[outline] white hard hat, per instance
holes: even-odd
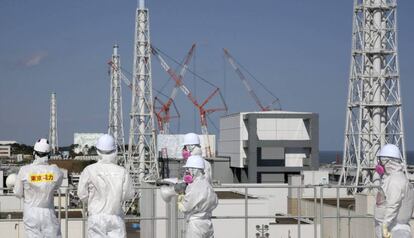
[[[396,145],[392,144],[385,144],[380,150],[377,155],[379,157],[387,157],[397,159],[402,159],[402,157],[399,149]]]
[[[198,145],[200,144],[200,140],[198,135],[194,133],[186,133],[184,137],[184,141],[182,145],[184,146],[185,145]]]
[[[6,184],[7,188],[11,188],[14,187],[16,181],[17,175],[14,173],[13,173],[9,175],[6,180]]]
[[[204,170],[204,160],[201,156],[197,155],[192,155],[194,156],[191,156],[187,159],[186,164],[182,167],[187,168],[196,168]]]
[[[43,138],[39,139],[35,144],[34,147],[34,151],[41,153],[49,153],[51,150],[50,145],[47,139]]]
[[[107,153],[112,152],[117,149],[114,138],[110,135],[109,134],[105,134],[99,138],[97,142],[96,147],[100,152]]]

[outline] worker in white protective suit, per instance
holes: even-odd
[[[39,238],[48,237],[52,238],[61,237],[60,224],[59,220],[55,217],[54,200],[54,192],[61,186],[63,178],[63,174],[57,166],[48,164],[51,148],[47,139],[42,138],[37,141],[34,146],[34,160],[32,164],[26,165],[21,168],[17,176],[14,186],[14,195],[24,199],[24,204],[23,221],[25,228],[26,237],[31,238]]]
[[[202,152],[200,140],[198,135],[194,133],[186,133],[184,137],[183,147],[182,154],[184,160],[187,160],[191,155],[195,155],[202,156]],[[212,183],[212,174],[211,165],[207,160],[203,159],[204,163],[204,173],[207,180],[211,185]]]
[[[186,176],[190,175],[192,178],[185,190],[185,195],[179,195],[178,200],[178,207],[181,212],[183,212],[185,218],[186,226],[185,238],[214,238],[214,232],[213,225],[211,220],[212,212],[217,206],[218,202],[217,196],[212,187],[204,175],[204,161],[202,157],[198,155],[193,155],[188,158],[184,167],[186,168]]]
[[[134,192],[131,179],[126,169],[116,164],[117,152],[117,147],[112,136],[105,134],[98,139],[96,147],[100,159],[97,163],[87,166],[81,174],[78,186],[78,195],[81,200],[88,203],[88,238],[102,238],[106,237],[117,238],[126,238],[126,233],[125,224],[123,218],[122,202],[133,198]]]
[[[414,207],[414,192],[413,187],[409,182],[404,172],[404,165],[401,154],[398,147],[392,144],[386,144],[381,149],[377,155],[378,159],[378,163],[376,167],[376,171],[381,177],[381,187],[377,194],[375,212],[376,238],[391,238],[411,238],[411,229],[409,223]]]

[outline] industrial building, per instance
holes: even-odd
[[[218,155],[221,157],[230,157],[230,166],[233,172],[235,182],[263,183],[268,182],[287,183],[288,176],[291,174],[299,174],[303,170],[316,170],[319,166],[318,158],[319,156],[319,122],[317,113],[278,111],[269,111],[265,112],[244,112],[228,115],[220,119],[220,137],[218,143]]]
[[[95,146],[96,143],[99,137],[103,135],[103,133],[74,133],[74,144],[76,145],[75,149],[75,153],[81,153],[79,152],[87,153],[87,149],[92,147]]]
[[[0,148],[0,157],[10,157],[11,155],[11,146],[9,145],[1,145]]]

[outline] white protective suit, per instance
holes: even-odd
[[[185,217],[186,225],[186,229],[185,238],[213,238],[214,234],[213,225],[211,219],[212,211],[217,207],[218,201],[217,196],[212,187],[205,177],[205,176],[200,173],[194,180],[194,181],[187,186],[185,193],[184,199],[181,206],[179,206]]]
[[[126,237],[126,233],[125,224],[123,220],[122,202],[133,198],[134,192],[131,179],[126,169],[115,164],[116,158],[116,154],[112,155],[101,155],[102,159],[94,164],[87,166],[81,174],[78,186],[78,195],[81,200],[88,203],[88,237],[91,238],[103,237],[122,238]]]
[[[411,231],[409,223],[414,207],[414,191],[412,185],[411,185],[403,172],[403,165],[396,160],[391,159],[384,165],[386,173],[383,175],[381,187],[377,194],[375,212],[376,238],[383,238],[382,226],[386,226],[392,237],[397,238],[411,238]]]
[[[204,162],[204,174],[207,181],[211,184],[212,184],[212,172],[211,165],[208,161],[203,158]],[[196,147],[191,151],[191,155],[197,155],[202,156],[202,152],[201,147]]]
[[[24,209],[23,220],[25,228],[26,237],[31,238],[41,238],[45,237],[52,238],[61,237],[60,223],[56,217],[54,207],[54,193],[61,185],[63,178],[63,174],[56,165],[50,165],[47,163],[48,157],[37,157],[32,164],[23,166],[18,173],[14,189],[14,192],[17,197],[24,199]]]

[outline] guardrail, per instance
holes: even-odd
[[[244,214],[237,216],[228,215],[224,216],[213,216],[212,220],[231,220],[235,219],[244,221],[244,237],[249,238],[249,230],[253,221],[259,219],[267,219],[271,220],[290,219],[296,221],[296,237],[318,237],[323,238],[325,234],[324,230],[329,221],[334,219],[336,224],[336,237],[341,237],[342,228],[341,221],[347,221],[348,227],[345,227],[347,231],[347,237],[351,237],[351,219],[368,219],[373,222],[373,216],[368,214],[351,214],[351,208],[355,208],[355,204],[351,204],[344,208],[341,204],[341,190],[358,189],[374,189],[377,187],[359,186],[333,186],[329,185],[301,186],[280,185],[268,184],[235,184],[229,185],[214,186],[215,191],[232,191],[237,190],[239,195],[243,196],[244,204]],[[249,194],[249,190],[262,188],[269,189],[275,189],[275,193],[281,189],[287,189],[291,200],[291,205],[296,207],[296,212],[289,213],[291,214],[270,216],[266,214],[262,215],[251,215],[249,208],[249,201],[253,198]],[[70,192],[76,192],[76,190],[65,187],[61,187],[58,191],[57,196],[59,197],[57,206],[58,218],[65,227],[62,237],[69,238],[69,223],[73,221],[82,221],[82,237],[86,237],[86,226],[87,218],[85,206],[80,206],[82,217],[78,218],[69,217],[69,212],[71,209],[69,200],[74,198],[70,198]],[[152,220],[151,221],[174,219],[184,219],[177,216],[173,218],[165,216],[144,217],[140,216],[129,216],[124,219],[130,221]],[[331,192],[335,190],[336,195],[334,204],[328,204],[327,199],[324,195],[327,190]],[[301,227],[305,225],[313,226],[313,234],[301,235]],[[16,222],[22,222],[22,219],[9,219],[0,219],[0,223],[9,221]],[[311,204],[314,208],[308,209],[306,213],[301,205]],[[159,187],[154,186],[150,187],[140,187],[140,189],[149,189],[155,192]],[[8,189],[0,189],[7,193],[0,196],[14,196]],[[168,234],[168,238],[179,238],[180,234]],[[324,213],[327,208],[333,211],[335,208],[335,214]],[[260,232],[256,233],[256,237],[272,237],[271,234],[266,236],[264,232],[262,231],[265,236],[260,236]],[[347,210],[347,215],[341,214],[341,211]],[[304,197],[305,192],[313,195]],[[62,204],[62,197],[64,200],[64,204]],[[0,205],[0,213],[2,212]],[[297,202],[294,205],[293,201]],[[335,234],[329,234],[330,236]]]

